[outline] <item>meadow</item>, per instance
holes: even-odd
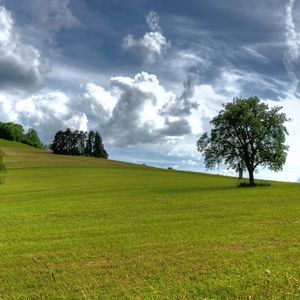
[[[0,299],[300,299],[300,185],[295,183],[271,182],[271,186],[248,188],[237,188],[238,180],[234,178],[153,168],[114,161],[84,157],[59,156],[21,144],[0,140],[0,148],[4,151],[7,168],[5,184],[0,187]]]

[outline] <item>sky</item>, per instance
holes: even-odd
[[[161,1],[155,0],[0,0],[0,120],[21,123],[25,129],[32,127],[36,129],[43,142],[49,144],[57,131],[63,129],[96,130],[100,132],[111,159],[122,160],[156,166],[201,172],[205,171],[203,159],[196,148],[196,143],[202,133],[211,129],[209,121],[222,109],[222,105],[237,97],[257,96],[271,106],[280,106],[291,120],[286,125],[289,132],[287,143],[290,147],[286,164],[281,172],[275,173],[268,170],[259,170],[258,178],[300,182],[300,118],[299,72],[300,68],[300,0],[228,0],[224,1],[214,0]],[[235,175],[233,171],[220,167],[213,173]]]

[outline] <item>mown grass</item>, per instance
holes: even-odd
[[[163,170],[98,159],[57,156],[37,150],[0,141],[0,145],[6,153],[7,171],[5,184],[0,189],[0,299],[299,299],[300,293],[300,184],[274,183],[270,186],[248,189],[238,188],[236,179],[192,173]]]

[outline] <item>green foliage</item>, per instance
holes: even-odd
[[[54,154],[73,155],[80,156],[84,155],[103,158],[108,158],[108,155],[103,145],[101,136],[100,136],[99,132],[90,131],[89,133],[77,130],[73,131],[69,128],[65,131],[58,131],[55,135],[54,140],[50,146]]]
[[[43,148],[43,144],[41,142],[37,133],[33,128],[29,128],[26,134],[25,135],[24,129],[22,125],[11,122],[6,123],[2,122],[0,122],[0,138],[4,138],[3,139],[15,141],[30,145],[36,148]]]
[[[93,131],[89,131],[88,136],[86,141],[85,154],[85,155],[92,156],[93,156],[94,151],[95,139],[95,132]]]
[[[208,133],[204,133],[200,138],[197,143],[198,150],[204,155],[205,163],[207,168],[212,168],[222,163],[237,171],[241,169],[247,169],[249,173],[249,183],[254,186],[254,171],[258,166],[270,168],[270,170],[277,171],[281,170],[286,160],[288,147],[285,143],[286,137],[288,133],[284,123],[288,121],[286,114],[280,112],[281,108],[277,106],[270,108],[267,104],[263,103],[256,97],[251,97],[247,99],[239,98],[235,98],[232,103],[227,103],[217,116],[210,122],[213,127],[209,137]]]
[[[32,146],[36,148],[38,148],[42,149],[44,147],[38,135],[37,131],[32,128],[29,128],[26,134],[26,138],[24,143],[25,143]]]
[[[271,187],[249,188],[236,188],[237,179],[186,172],[164,170],[83,156],[79,157],[56,155],[21,145],[18,149],[16,143],[5,141],[5,147],[0,143],[5,150],[7,165],[6,184],[1,187],[0,200],[0,253],[0,300],[23,299],[194,299],[299,299],[300,263],[299,236],[300,189],[298,184],[273,182]]]
[[[101,136],[100,136],[99,132],[96,132],[95,135],[95,139],[93,152],[93,156],[96,157],[108,158],[108,155],[105,149],[104,150],[104,145],[103,145]]]
[[[10,122],[6,123],[0,122],[0,138],[5,138],[3,139],[11,140],[15,141],[22,142],[25,140],[25,135],[23,126],[19,124],[17,124]]]

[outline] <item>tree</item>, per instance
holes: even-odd
[[[6,123],[0,122],[0,137],[5,139],[10,140],[21,142],[23,142],[26,138],[24,131],[24,129],[22,125],[11,122]]]
[[[104,145],[103,145],[101,136],[97,130],[95,134],[94,149],[93,156],[95,157],[108,158],[108,155],[105,149],[104,150]]]
[[[286,160],[288,147],[285,143],[286,137],[288,133],[284,123],[289,121],[285,113],[279,112],[283,107],[276,106],[271,108],[266,104],[261,102],[259,98],[255,97],[251,97],[247,99],[241,98],[234,98],[233,102],[225,104],[217,116],[212,119],[210,123],[212,126],[210,137],[207,132],[201,136],[197,143],[198,151],[203,153],[206,167],[211,169],[222,163],[238,172],[240,169],[247,170],[249,174],[249,185],[255,185],[254,176],[254,172],[258,166],[266,167],[276,172],[281,170]]]
[[[93,156],[95,140],[95,132],[93,131],[89,131],[86,142],[85,153],[85,155],[89,156]]]
[[[50,147],[54,154],[74,155],[78,156],[85,155],[97,157],[108,158],[108,155],[104,147],[101,136],[98,132],[90,131],[87,135],[87,132],[77,130],[73,131],[69,128],[64,131],[58,131],[55,135],[54,139]]]
[[[26,138],[24,142],[36,148],[43,148],[43,146],[42,142],[41,142],[39,137],[37,131],[32,128],[29,128],[26,134]]]
[[[64,150],[63,150],[65,147],[64,132],[60,130],[55,135],[54,140],[50,146],[50,147],[54,154],[64,154]]]
[[[35,129],[29,128],[26,134],[24,133],[24,129],[22,125],[11,122],[6,123],[2,122],[0,122],[0,138],[20,142],[38,148],[42,148],[44,147],[39,138],[38,134]]]

